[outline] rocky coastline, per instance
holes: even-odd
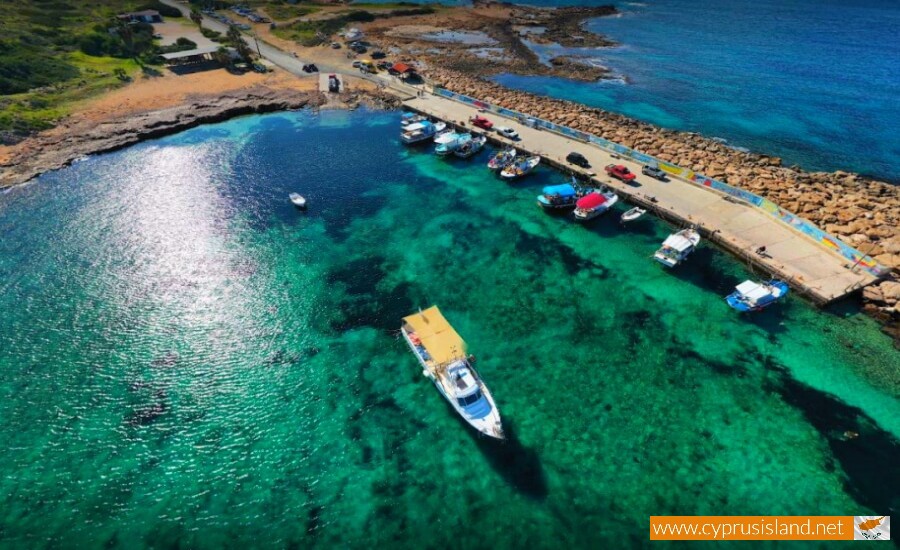
[[[25,183],[45,172],[60,169],[87,155],[113,151],[146,140],[162,137],[204,124],[218,122],[244,115],[298,109],[323,101],[318,94],[258,86],[250,89],[216,95],[198,95],[175,107],[135,113],[97,123],[90,121],[61,122],[54,131],[36,135],[21,143],[15,156],[0,165],[0,188]]]
[[[865,310],[882,322],[895,341],[900,342],[900,283],[897,278],[900,267],[900,186],[847,172],[809,172],[795,166],[783,166],[780,158],[732,149],[721,142],[697,134],[664,129],[617,114],[571,102],[510,89],[482,79],[444,68],[433,68],[426,73],[429,80],[450,90],[599,136],[756,193],[809,220],[892,269],[893,273],[883,282],[865,289],[863,296]]]

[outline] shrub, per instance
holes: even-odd
[[[163,17],[174,18],[182,17],[182,13],[179,9],[163,3],[157,0],[154,0],[143,4],[135,11],[150,10],[158,11]]]

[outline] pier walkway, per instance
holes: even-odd
[[[696,225],[704,237],[770,274],[786,281],[796,290],[821,305],[835,301],[877,280],[874,276],[861,269],[852,269],[847,259],[826,249],[807,236],[758,209],[713,190],[673,178],[664,182],[642,175],[640,165],[628,159],[616,158],[603,149],[545,130],[528,127],[516,120],[486,113],[496,126],[508,126],[517,131],[522,139],[513,142],[493,132],[484,132],[492,142],[507,145],[541,156],[546,163],[571,171],[613,188],[624,199],[647,208],[661,217],[681,226]],[[425,93],[423,97],[416,97],[403,102],[410,109],[461,126],[472,127],[466,121],[478,113],[476,108],[450,99]],[[630,185],[608,177],[603,170],[607,164],[625,164],[639,178]],[[564,159],[572,150],[581,153],[589,160],[592,168],[585,170],[569,164]],[[754,252],[763,245],[766,249],[765,257]]]

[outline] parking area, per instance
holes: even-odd
[[[178,38],[184,37],[196,43],[198,49],[218,46],[219,44],[203,36],[196,25],[173,21],[167,21],[162,23],[157,23],[153,25],[154,33],[161,36],[160,45],[165,46],[174,44]]]

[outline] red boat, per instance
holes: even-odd
[[[486,118],[482,116],[478,115],[471,118],[470,121],[474,126],[481,128],[485,130],[489,130],[493,128],[493,122]]]
[[[636,179],[636,175],[628,170],[628,168],[623,165],[616,165],[610,164],[605,167],[605,171],[612,177],[620,180],[624,182],[629,183]]]

